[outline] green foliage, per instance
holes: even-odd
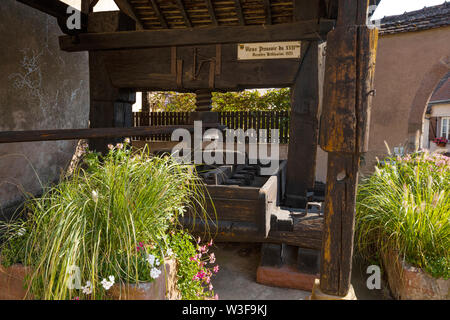
[[[206,214],[203,209],[205,201],[203,184],[192,166],[179,164],[170,157],[150,157],[147,149],[135,154],[125,145],[119,144],[115,147],[111,146],[109,154],[103,158],[92,152],[85,157],[84,169],[79,166],[71,178],[66,178],[58,185],[47,190],[42,197],[30,200],[26,205],[27,219],[3,224],[2,264],[22,263],[32,268],[33,272],[27,282],[31,294],[38,299],[71,299],[77,297],[84,299],[107,299],[107,289],[101,280],[113,276],[116,283],[136,283],[153,281],[152,269],[159,267],[156,259],[162,262],[172,250],[184,259],[184,252],[192,254],[193,243],[176,241],[177,237],[189,238],[180,228],[177,220],[190,208],[201,215]],[[193,267],[181,260],[179,271],[185,294],[190,298],[195,291],[197,298],[202,296],[197,283],[189,284],[186,277],[195,271]],[[68,285],[74,266],[79,267],[82,287],[91,283],[91,293],[70,289]],[[197,265],[197,273],[205,266]]]
[[[239,92],[229,92],[223,93],[217,92],[213,92],[212,97],[212,101],[213,111],[275,111],[290,110],[290,88],[283,88],[281,89],[272,89],[268,90],[264,93],[254,90],[247,90]],[[196,99],[195,94],[191,93],[161,92],[154,92],[152,95],[151,104],[153,110],[164,111],[194,111]]]
[[[426,271],[435,277],[443,277],[448,279],[450,275],[450,158],[438,154],[419,153],[402,157],[386,158],[383,164],[379,163],[374,174],[364,181],[359,187],[357,198],[356,241],[358,252],[368,259],[380,261],[380,253],[396,252],[409,263]]]

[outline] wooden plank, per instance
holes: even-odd
[[[67,36],[61,36],[59,39],[61,50],[71,52],[93,50],[126,49],[127,48],[149,48],[194,45],[237,43],[263,42],[282,41],[313,40],[321,40],[334,26],[334,20],[322,20],[318,24],[316,19],[308,21],[302,21],[289,24],[279,24],[267,26],[220,26],[207,28],[158,30],[128,31],[111,33],[93,34],[80,34],[77,39]]]
[[[193,126],[189,125],[175,125],[171,126],[159,125],[157,126],[128,128],[124,127],[97,128],[85,129],[67,129],[45,130],[13,131],[6,131],[0,132],[0,143],[30,142],[35,141],[75,140],[80,139],[105,138],[111,138],[128,137],[136,135],[143,136],[157,134],[170,134],[178,128],[181,128],[193,131]]]

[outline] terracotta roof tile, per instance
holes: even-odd
[[[430,29],[442,27],[450,25],[450,2],[446,2],[440,5],[431,7],[426,7],[420,10],[405,13],[401,15],[391,16],[383,18],[381,22],[380,35],[385,35],[406,32],[410,32]]]

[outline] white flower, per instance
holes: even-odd
[[[92,293],[92,286],[90,281],[87,281],[85,286],[83,287],[81,287],[84,294],[88,295]]]
[[[21,237],[25,235],[26,231],[26,229],[24,228],[20,228],[17,233],[17,235]]]
[[[130,138],[125,138],[124,141],[125,143],[129,144],[131,142]]]
[[[115,277],[111,275],[111,276],[108,277],[109,281],[107,279],[103,279],[101,282],[101,283],[105,290],[109,290],[114,284],[115,280]]]
[[[115,147],[111,144],[108,144],[108,149],[113,150],[114,148]]]
[[[170,248],[168,248],[166,254],[166,256],[171,257],[169,256],[174,256],[174,253],[172,249]]]
[[[153,279],[154,279],[158,278],[161,273],[161,271],[160,270],[156,268],[152,268],[150,274]]]
[[[92,197],[95,203],[96,202],[98,201],[98,192],[95,190],[93,190],[92,193]]]
[[[155,260],[157,260],[155,256],[151,254],[147,254],[147,258],[146,259],[151,266],[153,266],[155,264]]]

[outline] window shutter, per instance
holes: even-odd
[[[429,140],[432,141],[437,137],[439,133],[437,131],[438,118],[436,117],[431,117],[429,120]]]

